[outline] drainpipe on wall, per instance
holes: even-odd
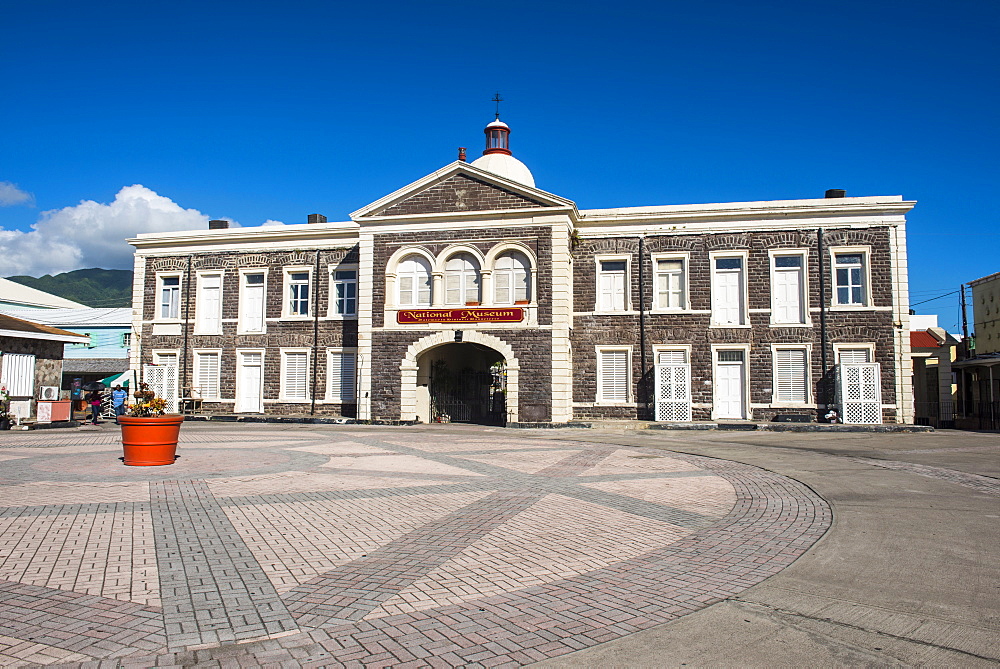
[[[824,409],[829,408],[829,395],[828,386],[824,381],[829,372],[827,361],[827,334],[826,311],[826,278],[824,262],[823,228],[817,228],[818,259],[820,302],[820,329],[821,343],[820,347],[822,372],[821,379],[823,394],[820,403]]]
[[[187,264],[185,286],[185,307],[183,331],[183,345],[182,368],[181,379],[178,380],[178,386],[174,392],[181,392],[188,382],[188,355],[189,333],[189,318],[191,298],[191,277],[193,256],[189,255],[187,258]]]
[[[644,300],[645,293],[643,268],[645,256],[644,249],[644,237],[638,237],[638,267],[639,301],[640,347],[640,383],[641,395],[640,402],[644,407],[648,420],[649,410],[649,391],[647,378],[646,335]]]
[[[315,259],[314,300],[314,320],[312,365],[311,384],[311,393],[310,391],[311,402],[310,415],[315,415],[316,395],[318,343],[319,298],[320,270],[320,250],[317,249]]]

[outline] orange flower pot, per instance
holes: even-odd
[[[185,418],[181,415],[167,414],[162,416],[148,417],[139,417],[119,416],[118,420],[121,427],[124,456],[124,464],[132,466],[152,466],[173,464],[176,458],[176,451],[180,427]]]

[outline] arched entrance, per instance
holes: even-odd
[[[476,331],[464,331],[462,341],[456,343],[453,330],[426,336],[409,347],[401,366],[401,418],[424,422],[465,422],[496,425],[504,425],[510,420],[517,420],[518,410],[517,388],[519,367],[510,346],[497,337]]]
[[[449,343],[426,351],[418,359],[417,383],[418,387],[418,400],[422,400],[421,395],[426,393],[427,407],[422,407],[432,422],[455,422],[494,425],[503,425],[506,421],[506,365],[503,356],[497,351],[477,343]]]

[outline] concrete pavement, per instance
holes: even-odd
[[[189,424],[184,427],[180,460],[169,467],[131,468],[120,465],[116,428],[0,435],[0,663],[111,666],[515,666],[539,662],[565,666],[844,664],[995,664],[1000,621],[997,584],[998,436],[957,433],[905,434],[642,433],[610,430],[506,430],[455,425],[402,427]]]

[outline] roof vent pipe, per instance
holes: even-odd
[[[320,214],[309,214],[306,221],[310,224],[321,223],[327,223],[327,216]]]
[[[846,198],[846,190],[840,189],[829,189],[825,191],[825,198]]]
[[[458,160],[462,162],[466,162],[467,161],[466,154],[466,147],[459,147],[458,150]]]
[[[213,219],[215,220],[209,220],[209,230],[221,229],[225,229],[229,228],[229,221],[227,220]]]

